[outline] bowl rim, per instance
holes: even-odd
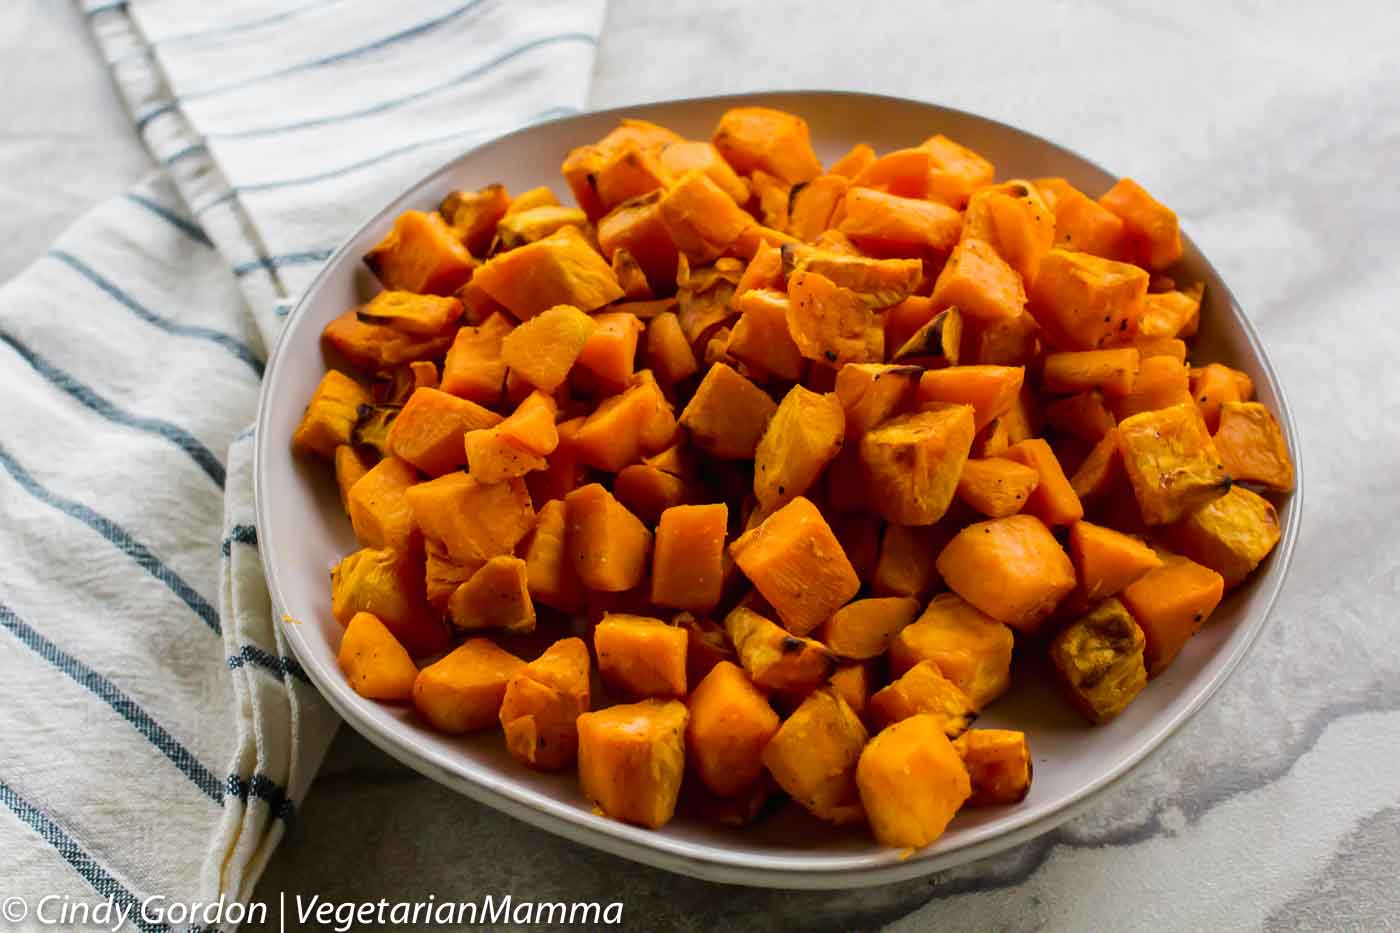
[[[1096,796],[1129,775],[1204,707],[1238,668],[1268,625],[1292,561],[1304,502],[1304,466],[1299,432],[1284,388],[1256,328],[1209,257],[1196,246],[1183,225],[1182,236],[1205,270],[1219,285],[1222,302],[1238,325],[1277,403],[1275,411],[1295,466],[1295,487],[1282,506],[1283,534],[1275,550],[1261,603],[1247,621],[1248,629],[1212,677],[1134,751],[1041,814],[1016,817],[1014,813],[988,828],[988,835],[949,850],[901,858],[897,851],[831,856],[820,862],[783,866],[781,857],[716,848],[591,815],[564,801],[542,808],[511,781],[498,786],[451,769],[444,755],[419,749],[376,721],[359,715],[360,699],[337,672],[325,669],[304,644],[300,625],[285,626],[287,641],[315,687],[342,719],[374,745],[412,769],[472,799],[541,829],[611,854],[703,880],[753,887],[824,890],[850,889],[907,880],[998,853],[1047,832],[1083,811]],[[645,117],[648,110],[677,105],[742,106],[787,99],[843,98],[917,107],[971,119],[1045,145],[1112,177],[1098,162],[1041,135],[980,114],[924,100],[859,91],[816,89],[773,90],[641,101],[529,123],[473,144],[403,189],[356,228],[329,257],[284,318],[268,360],[260,389],[254,435],[253,503],[257,527],[269,527],[266,487],[272,463],[265,427],[274,405],[270,388],[290,342],[291,324],[328,277],[340,268],[351,246],[367,229],[385,219],[405,199],[433,183],[482,148],[553,124],[603,117]],[[270,547],[258,548],[275,618],[280,620],[287,609]]]

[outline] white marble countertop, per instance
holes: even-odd
[[[1400,320],[1393,307],[1395,255],[1400,254],[1400,70],[1395,13],[1362,0],[1333,4],[1095,3],[679,3],[612,0],[591,96],[595,106],[760,88],[833,87],[926,98],[1011,122],[1131,172],[1176,209],[1256,322],[1291,397],[1303,437],[1309,491],[1298,553],[1272,623],[1250,657],[1208,707],[1152,758],[1064,827],[1014,851],[925,880],[858,892],[797,894],[718,887],[634,865],[575,846],[467,801],[403,768],[345,729],[258,892],[263,899],[300,892],[329,898],[426,897],[469,899],[490,891],[538,900],[623,899],[628,926],[640,929],[872,929],[1009,930],[1400,929],[1400,641],[1391,630],[1400,602],[1400,449],[1392,413],[1399,394]],[[8,81],[0,157],[0,278],[18,271],[82,210],[150,170],[74,10],[54,0],[13,0],[0,24],[0,55]]]

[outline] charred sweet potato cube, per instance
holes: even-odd
[[[1282,430],[1271,412],[1262,404],[1255,402],[1226,402],[1221,407],[1218,426],[1213,439],[1225,470],[1234,480],[1254,483],[1279,492],[1291,492],[1294,486],[1294,468]]]
[[[724,253],[746,229],[755,225],[756,221],[702,171],[692,170],[676,181],[662,196],[658,204],[661,218],[672,241],[691,262],[698,265],[710,262]]]
[[[470,432],[493,427],[502,420],[500,415],[474,402],[437,389],[424,387],[415,390],[394,421],[388,436],[388,445],[395,455],[430,476],[439,476],[457,469],[468,462],[463,438]]]
[[[844,196],[851,181],[840,175],[822,175],[808,182],[794,185],[790,194],[788,231],[799,240],[810,242],[829,227],[833,212]]]
[[[921,661],[871,697],[869,703],[869,715],[876,728],[881,729],[915,715],[930,714],[934,716],[949,739],[954,738],[963,733],[977,717],[976,707],[964,691],[942,674],[935,662]]]
[[[354,690],[364,698],[386,701],[405,701],[410,699],[418,670],[408,652],[381,621],[370,612],[357,612],[350,620],[343,632],[337,655],[338,664]]]
[[[463,305],[456,297],[420,294],[405,291],[387,290],[378,294],[365,305],[358,309],[357,316],[363,322],[394,327],[405,333],[427,337],[439,336],[454,325],[462,315]]]
[[[684,697],[687,692],[686,667],[688,636],[684,630],[654,618],[608,612],[594,628],[594,649],[598,659],[599,672],[605,682],[633,698],[658,697]]]
[[[835,394],[817,394],[797,385],[788,392],[769,421],[755,453],[754,492],[761,507],[770,511],[775,510],[811,488],[827,465],[841,449],[845,432],[845,415]]]
[[[1042,259],[1055,244],[1055,216],[1035,186],[1027,181],[1014,180],[975,191],[969,199],[963,222],[963,237],[986,241],[1018,273],[1027,287],[1035,280]]]
[[[1042,383],[1044,391],[1063,394],[1082,392],[1092,389],[1098,389],[1111,395],[1125,395],[1133,390],[1141,363],[1139,351],[1133,347],[1100,350],[1068,351],[1048,354],[1043,362]]]
[[[788,275],[805,270],[821,275],[840,287],[857,294],[866,305],[875,310],[886,308],[904,300],[914,293],[924,279],[923,264],[919,259],[877,258],[855,253],[844,253],[814,246],[785,246],[781,252]]]
[[[766,393],[724,363],[717,363],[709,369],[679,419],[679,423],[686,428],[695,446],[718,459],[750,459],[754,457],[758,444],[777,405]]]
[[[936,716],[925,714],[907,718],[877,734],[861,752],[856,770],[856,782],[869,826],[879,844],[894,848],[919,848],[935,842],[944,832],[949,822],[972,793],[967,768],[944,732]]]
[[[1143,632],[1118,599],[1110,599],[1101,603],[1088,614],[1066,627],[1051,643],[1050,656],[1067,695],[1079,711],[1094,724],[1103,724],[1118,715],[1145,688],[1147,677],[1143,654],[1145,642]]]
[[[891,355],[891,362],[917,365],[931,369],[957,366],[960,360],[963,329],[963,314],[957,307],[949,307],[921,326],[900,346]]]
[[[479,325],[460,327],[447,353],[439,388],[444,392],[489,406],[499,404],[504,392],[507,372],[507,366],[501,356],[504,338],[512,331],[513,325],[503,314],[493,313]]]
[[[1121,219],[1062,178],[1044,178],[1035,180],[1035,185],[1054,213],[1055,247],[1087,253],[1115,261],[1123,258],[1127,245],[1126,233]]]
[[[856,767],[868,737],[867,731],[852,709],[829,689],[820,689],[811,693],[785,721],[764,749],[763,763],[780,787],[801,805],[819,818],[840,824],[859,821],[862,813],[856,783]]]
[[[508,682],[498,716],[504,731],[507,749],[516,760],[529,767],[543,771],[559,771],[574,762],[578,745],[577,718],[590,709],[590,660],[586,645],[580,638],[564,638],[555,642],[537,658],[518,670]]]
[[[1070,551],[1079,577],[1080,589],[1089,605],[1115,595],[1126,587],[1162,565],[1162,561],[1154,550],[1139,539],[1119,531],[1080,520],[1071,526],[1069,534]]]
[[[449,734],[462,734],[491,728],[499,724],[499,713],[508,683],[524,666],[524,662],[484,637],[468,639],[443,658],[420,671],[413,686],[412,699],[417,712],[437,731]]]
[[[499,254],[478,268],[473,278],[474,283],[522,321],[558,305],[570,305],[585,311],[591,311],[622,297],[623,293],[607,261],[595,250],[575,227],[565,226],[548,236],[518,248]]]
[[[1145,634],[1144,656],[1148,677],[1155,677],[1170,665],[1190,637],[1202,627],[1223,597],[1224,581],[1220,574],[1183,556],[1171,554],[1166,556],[1159,567],[1149,572],[1124,588],[1118,596]]]
[[[795,115],[765,107],[737,107],[726,111],[722,116],[712,138],[714,145],[737,173],[745,175],[762,170],[788,186],[809,181],[821,174],[822,167],[811,146],[809,129],[806,121]]]
[[[352,487],[347,498],[347,507],[356,538],[362,546],[370,548],[388,548],[406,554],[417,539],[417,529],[405,492],[419,481],[417,471],[405,461],[391,456],[383,459]]]
[[[659,452],[674,440],[677,423],[670,404],[655,382],[647,379],[640,379],[624,392],[606,399],[594,409],[574,435],[572,445],[578,457],[590,466],[610,472],[617,472],[626,466],[640,461],[644,455]]]
[[[923,661],[932,662],[946,678],[958,686],[976,709],[980,710],[1004,693],[1010,683],[1010,669],[1014,639],[1010,628],[980,611],[955,594],[945,593],[934,597],[917,620],[899,631],[891,643],[889,654],[891,674],[901,676]]]
[[[337,370],[329,370],[321,379],[292,438],[293,449],[300,453],[316,455],[327,458],[334,456],[336,447],[350,444],[352,431],[358,418],[359,408],[372,402],[369,391],[357,381]]]
[[[686,732],[688,761],[709,791],[722,796],[735,796],[763,775],[762,752],[781,724],[779,717],[742,669],[727,661],[720,661],[694,689],[688,701],[690,715]]]
[[[1031,515],[1020,514],[968,525],[954,537],[937,558],[937,567],[948,587],[983,613],[1031,635],[1077,583],[1071,560],[1041,520]]]
[[[1084,516],[1084,509],[1062,468],[1056,455],[1047,442],[1040,438],[1031,438],[1010,446],[1001,456],[1037,470],[1038,481],[1025,503],[1025,511],[1038,517],[1049,526],[1074,524]]]
[[[845,413],[846,437],[856,440],[891,417],[904,412],[913,402],[922,371],[919,366],[891,365],[876,363],[848,363],[838,370],[835,385],[835,393]]]
[[[724,547],[727,530],[728,510],[724,502],[699,505],[676,505],[662,512],[656,529],[651,586],[651,599],[656,605],[702,612],[716,608],[722,596]]]
[[[1093,389],[1051,403],[1045,407],[1045,422],[1057,431],[1092,444],[1098,443],[1116,424],[1116,420],[1105,401],[1103,394]]]
[[[818,638],[839,657],[852,660],[868,660],[884,654],[892,641],[903,628],[912,622],[919,611],[919,601],[911,597],[880,597],[855,600],[835,612],[818,630]]]
[[[1186,291],[1176,290],[1150,293],[1144,298],[1143,307],[1137,321],[1136,336],[1143,339],[1162,338],[1173,338],[1189,336],[1193,333],[1199,317],[1203,286],[1199,285]]]
[[[889,523],[884,529],[871,582],[873,592],[880,596],[926,597],[940,583],[935,565],[936,556],[949,539],[949,531],[940,525],[910,526]]]
[[[935,284],[932,296],[935,306],[954,306],[970,317],[987,320],[1002,320],[1016,318],[1025,310],[1026,292],[1021,276],[986,242],[972,237],[962,240],[954,247]]]
[[[610,818],[657,829],[669,822],[674,812],[685,769],[685,730],[688,720],[687,705],[677,700],[650,699],[582,714],[577,718],[579,775],[582,793]]]
[[[411,487],[405,494],[412,509],[416,523],[426,536],[441,543],[454,561],[466,565],[480,564],[497,555],[513,553],[515,547],[534,526],[535,514],[527,490],[519,480],[494,484],[482,483],[469,475],[456,472]]]
[[[528,633],[535,629],[536,616],[528,589],[527,567],[525,561],[512,555],[498,555],[489,559],[465,582],[458,587],[449,600],[447,610],[449,618],[457,628],[468,631],[497,630],[513,633]]]
[[[1191,403],[1184,403],[1165,408],[1136,414],[1123,420],[1116,429],[1116,436],[1124,467],[1138,502],[1143,519],[1150,525],[1170,524],[1224,495],[1230,489],[1230,479],[1225,472],[1219,455],[1198,411]]]
[[[652,533],[601,485],[594,483],[574,490],[565,496],[567,523],[566,543],[578,577],[588,588],[607,592],[623,592],[637,585],[643,579],[652,545]]]
[[[789,277],[787,317],[788,331],[803,357],[836,366],[850,362],[881,362],[884,354],[884,332],[874,314],[858,294],[835,284],[823,275],[808,270],[796,271]]]
[[[1024,381],[1024,366],[964,365],[943,369],[926,371],[920,379],[917,401],[921,404],[936,402],[972,406],[974,410],[974,431],[980,432],[995,419],[1008,412],[1015,405]]]
[[[803,374],[804,358],[788,328],[790,298],[784,293],[766,287],[736,292],[735,306],[741,313],[733,327],[726,349],[731,356],[748,366],[786,381],[797,381]]]
[[[730,611],[725,620],[725,630],[745,671],[754,683],[766,689],[794,694],[802,694],[813,690],[826,680],[834,661],[833,655],[824,645],[812,639],[794,636],[771,620],[743,605]]]
[[[956,210],[940,203],[890,194],[870,188],[852,186],[844,198],[844,215],[836,228],[864,251],[883,257],[935,258],[947,255],[956,244],[961,230],[962,215]]]
[[[1140,184],[1130,178],[1122,178],[1107,192],[1098,199],[1100,205],[1121,219],[1131,246],[1147,267],[1154,270],[1164,269],[1182,257],[1183,251],[1177,215],[1150,195]]]
[[[425,597],[423,561],[415,554],[403,554],[387,548],[375,549],[366,548],[346,556],[331,570],[332,613],[343,626],[358,612],[372,612],[392,633],[414,658],[432,654],[450,645],[449,633]]]
[[[499,184],[490,184],[476,191],[457,190],[450,193],[441,203],[439,211],[457,237],[474,256],[485,255],[494,239],[496,226],[510,206],[511,199],[506,188]]]
[[[1121,420],[1143,412],[1154,411],[1186,403],[1194,404],[1189,390],[1189,374],[1186,366],[1173,356],[1158,356],[1143,359],[1132,392],[1113,400],[1112,409],[1117,418]]]
[[[970,729],[955,740],[952,745],[961,757],[969,773],[972,791],[965,804],[974,807],[1013,804],[1024,800],[1030,789],[1032,768],[1028,745],[1025,733],[1013,730],[993,729]]]
[[[512,371],[543,392],[552,393],[565,382],[571,369],[598,325],[598,321],[572,306],[560,305],[545,310],[505,335],[500,348],[500,358]]]
[[[1105,259],[1086,253],[1056,248],[1045,256],[1031,292],[1029,309],[1056,347],[1066,350],[1085,350],[1098,349],[1131,332],[1140,313],[1148,285],[1149,273],[1135,266]]]
[[[658,192],[620,204],[598,222],[597,234],[600,247],[610,262],[619,250],[626,249],[642,268],[654,293],[667,294],[676,282],[679,250],[663,219],[660,206],[662,192]]]
[[[387,289],[423,294],[451,295],[472,276],[476,263],[467,248],[453,232],[441,215],[409,210],[400,215],[387,235],[365,255],[364,261]]]
[[[860,581],[827,522],[815,505],[800,495],[769,515],[756,527],[746,532],[730,545],[730,553],[740,569],[776,611],[788,631],[802,636],[814,629],[857,593]]]
[[[1282,534],[1276,509],[1268,500],[1241,486],[1234,486],[1222,496],[1188,513],[1170,529],[1170,537],[1176,547],[1193,560],[1220,573],[1228,590],[1242,582],[1274,548]]]
[[[974,417],[972,406],[939,404],[918,412],[893,418],[865,434],[861,441],[861,457],[868,475],[875,506],[887,521],[906,525],[928,525],[941,519],[950,505],[974,436]]]
[[[982,514],[992,518],[1006,517],[1021,511],[1040,482],[1040,474],[1035,467],[1001,457],[983,459],[970,459],[965,463],[957,485],[956,495],[964,502]]]
[[[670,387],[689,378],[699,372],[699,364],[692,348],[685,337],[675,312],[664,312],[647,322],[645,348],[648,364],[661,384]]]

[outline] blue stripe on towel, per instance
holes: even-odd
[[[167,222],[190,238],[207,247],[213,247],[212,242],[201,228],[196,223],[181,216],[169,208],[153,200],[135,193],[126,193],[126,199],[144,208]]]
[[[118,407],[61,369],[45,360],[12,335],[0,331],[0,341],[11,347],[42,377],[95,413],[117,424],[160,436],[173,443],[187,453],[221,490],[225,484],[225,468],[210,450],[185,429],[164,420],[134,415]]]
[[[0,801],[54,849],[84,881],[102,898],[110,898],[124,911],[130,922],[145,933],[164,933],[170,929],[167,925],[149,922],[143,917],[140,900],[80,846],[67,832],[40,809],[23,798],[5,782],[0,781]]]
[[[42,657],[67,676],[106,703],[169,760],[197,787],[213,801],[222,803],[222,789],[220,780],[182,744],[152,717],[134,700],[104,676],[62,650],[21,619],[6,604],[0,603],[0,626],[9,631],[16,639]]]
[[[326,261],[334,252],[334,248],[322,248],[283,254],[258,257],[257,259],[235,265],[233,269],[234,276],[241,277],[256,271],[263,270],[270,273],[283,266],[317,263]]]
[[[189,145],[166,157],[161,160],[162,166],[168,167],[172,165],[176,162],[189,156],[207,152],[207,146],[202,143],[195,143]]]
[[[258,540],[255,526],[239,524],[232,527],[221,543],[221,556],[227,558],[231,556],[233,543],[244,544],[256,547]]]
[[[236,670],[250,665],[265,670],[280,681],[289,675],[309,684],[309,677],[302,666],[293,658],[285,656],[277,656],[254,645],[243,645],[238,654],[230,656],[226,663],[231,670]]]
[[[170,102],[156,107],[137,118],[135,122],[135,127],[138,133],[143,133],[145,128],[155,119],[165,114],[177,111],[177,104]]]
[[[146,546],[115,522],[83,504],[63,497],[43,486],[0,445],[0,463],[24,490],[37,500],[80,521],[104,537],[164,585],[202,619],[213,632],[221,635],[221,627],[216,609],[177,573],[163,562]]]
[[[247,781],[234,774],[228,776],[225,791],[225,796],[234,797],[245,802],[250,798],[262,800],[267,803],[274,817],[289,822],[294,816],[294,804],[279,785],[262,773],[256,773]]]
[[[124,291],[85,263],[66,251],[52,248],[47,255],[70,267],[144,321],[172,335],[207,340],[223,347],[246,364],[261,378],[265,365],[247,344],[227,334],[205,327],[178,324],[147,309]]]

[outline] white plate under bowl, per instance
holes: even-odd
[[[1093,195],[1106,189],[1115,178],[1085,158],[1028,133],[968,113],[902,99],[834,92],[795,92],[696,99],[627,107],[537,124],[488,143],[455,159],[388,204],[336,253],[290,315],[266,369],[256,428],[256,510],[261,554],[276,611],[302,621],[284,631],[315,685],[350,725],[395,758],[446,786],[541,828],[614,854],[703,879],[753,886],[824,889],[865,886],[911,878],[993,853],[1046,832],[1139,762],[1206,702],[1256,641],[1286,573],[1299,524],[1303,487],[1281,502],[1282,542],[1249,583],[1227,598],[1210,623],[1119,718],[1105,727],[1088,728],[1037,675],[1015,678],[1013,690],[979,720],[978,726],[1010,726],[1028,731],[1036,776],[1027,800],[1013,806],[963,811],[938,843],[909,857],[875,846],[863,830],[831,830],[792,806],[744,832],[678,819],[658,832],[632,827],[596,816],[582,797],[572,772],[542,776],[510,760],[497,732],[457,739],[433,733],[408,710],[365,700],[351,690],[335,663],[341,628],[331,615],[327,570],[356,547],[327,466],[292,457],[288,440],[325,366],[318,337],[326,323],[377,290],[360,258],[407,208],[433,209],[448,191],[499,182],[518,192],[545,183],[567,196],[558,168],[568,149],[600,138],[624,115],[652,120],[692,138],[709,138],[720,114],[730,106],[760,103],[799,113],[809,121],[818,154],[828,163],[862,140],[882,151],[904,146],[942,132],[992,159],[1000,177],[1062,176]],[[1206,282],[1201,332],[1193,352],[1200,360],[1223,361],[1252,375],[1260,399],[1279,415],[1295,461],[1300,462],[1297,435],[1285,398],[1257,334],[1214,269],[1187,238],[1181,278]]]

